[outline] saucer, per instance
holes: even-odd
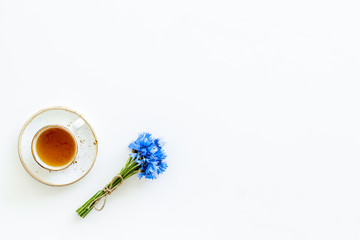
[[[98,144],[97,139],[93,130],[89,123],[79,114],[74,111],[64,107],[50,107],[42,110],[33,115],[24,125],[20,133],[18,141],[18,153],[22,164],[29,174],[38,181],[44,184],[52,186],[64,186],[74,183],[84,177],[91,169],[95,162],[98,150]],[[78,145],[78,153],[76,158],[70,166],[62,170],[52,171],[44,168],[37,163],[32,154],[31,145],[33,138],[38,131],[45,126],[50,125],[57,125],[70,126],[73,122],[80,118],[86,123],[74,134]]]

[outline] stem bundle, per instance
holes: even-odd
[[[106,188],[114,188],[124,180],[139,172],[140,170],[140,165],[134,161],[130,156],[125,165],[121,170],[119,174],[122,178],[118,178],[115,180],[106,185]],[[79,208],[76,211],[80,217],[84,218],[89,212],[93,209],[97,202],[96,200],[100,198],[105,194],[105,190],[100,190]]]

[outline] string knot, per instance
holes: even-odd
[[[101,211],[104,207],[106,202],[107,196],[111,194],[124,180],[122,176],[119,174],[115,176],[108,185],[103,188],[102,191],[104,192],[103,195],[100,196],[93,200],[89,206],[88,205],[88,210],[91,206],[95,206],[94,207],[97,211]],[[104,199],[103,203],[101,207],[102,208],[97,208],[96,205],[103,197]],[[113,187],[114,182],[118,179],[121,179],[121,183],[120,181],[116,186]]]

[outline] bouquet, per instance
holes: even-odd
[[[157,138],[153,138],[150,133],[141,133],[136,140],[130,143],[129,147],[131,151],[130,155],[125,165],[117,175],[103,189],[99,191],[80,207],[76,211],[80,217],[84,218],[93,208],[100,211],[104,208],[107,196],[111,194],[124,180],[138,173],[139,180],[143,177],[150,179],[156,179],[157,175],[162,173],[167,169],[167,164],[165,161],[166,155],[163,149],[164,142]],[[97,203],[104,198],[102,206],[99,208],[96,207]]]

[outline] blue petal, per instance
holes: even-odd
[[[143,132],[145,133],[140,133],[137,139],[129,144],[129,148],[133,151],[129,154],[140,166],[141,171],[138,176],[140,180],[143,176],[148,179],[156,179],[156,175],[162,173],[166,170],[167,166],[166,162],[162,161],[167,157],[162,148],[164,144],[160,139],[156,138],[154,139],[150,133]]]

